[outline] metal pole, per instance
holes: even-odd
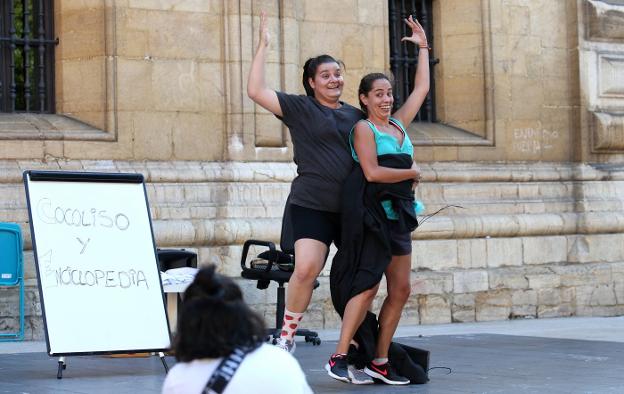
[[[426,1],[421,0],[420,6],[421,12],[422,25],[428,38],[431,36],[430,22],[430,18],[427,10]],[[424,116],[427,119],[420,119],[423,120],[430,122],[433,120],[433,111],[432,92],[431,88],[425,98],[424,107],[425,111]]]
[[[5,73],[4,59],[5,59],[4,43],[0,41],[0,112],[3,112],[5,107],[4,102],[4,90],[3,81],[6,76]],[[5,28],[4,27],[5,18],[4,17],[4,9],[1,2],[0,5],[0,35],[4,35]]]
[[[15,40],[17,39],[15,27],[14,22],[15,11],[14,10],[14,4],[13,0],[9,0],[9,33],[11,37],[10,48],[9,60],[10,76],[10,84],[9,97],[10,101],[9,106],[9,112],[14,112],[15,110],[16,93],[15,72],[14,51],[15,53],[16,47]]]
[[[31,15],[30,10],[32,2],[28,0],[23,0],[23,18],[24,28],[23,32],[24,44],[24,57],[23,61],[24,65],[24,92],[25,108],[26,112],[30,112],[31,85],[30,80],[30,42],[30,32],[31,34],[29,16]]]
[[[44,7],[43,0],[39,0],[38,5],[38,37],[40,41],[38,45],[38,62],[37,66],[39,70],[38,92],[39,98],[39,112],[43,113],[45,110],[45,45],[43,41],[45,39],[44,18]]]

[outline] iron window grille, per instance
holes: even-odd
[[[395,110],[402,105],[414,87],[414,75],[418,59],[418,48],[413,45],[406,45],[400,41],[402,37],[411,35],[411,31],[404,21],[410,14],[414,16],[422,26],[427,36],[430,49],[430,90],[414,121],[427,122],[436,122],[435,99],[434,66],[440,61],[434,57],[432,16],[432,0],[388,0],[389,11],[390,67],[394,77],[394,102]]]
[[[0,112],[23,112],[54,113],[55,109],[54,100],[54,47],[57,42],[54,38],[53,17],[53,0],[1,0],[0,5]]]

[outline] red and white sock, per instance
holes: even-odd
[[[303,313],[292,312],[286,309],[285,308],[284,314],[284,318],[283,325],[280,337],[288,340],[289,341],[293,341],[294,336],[299,323],[302,319]]]

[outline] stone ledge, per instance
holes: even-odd
[[[125,161],[103,160],[60,160],[48,161],[22,160],[16,161],[2,160],[0,164],[0,183],[22,183],[22,171],[34,169],[41,170],[84,171],[122,173],[142,173],[145,177],[147,183],[185,183],[208,182],[290,182],[296,176],[296,167],[291,163],[278,163],[256,162],[245,163],[233,162],[162,161]]]
[[[593,181],[580,184],[573,182],[545,182],[507,183],[501,182],[479,183],[425,183],[418,188],[418,198],[424,202],[427,208],[425,214],[431,215],[439,211],[434,217],[450,216],[454,217],[490,215],[536,214],[557,214],[575,212],[620,212],[624,208],[621,197],[624,193],[624,181]],[[281,218],[284,204],[290,189],[290,182],[255,183],[251,182],[200,182],[194,183],[147,183],[146,188],[154,220],[183,219],[187,220],[210,218],[218,219],[229,218]],[[23,183],[0,184],[0,194],[4,197],[0,202],[0,220],[25,220],[27,208]]]
[[[93,127],[74,119],[62,115],[50,114],[12,113],[10,114],[0,114],[0,140],[77,140],[100,141],[114,141],[116,137],[112,134]]]
[[[568,213],[518,214],[506,214],[442,217],[438,219],[434,217],[412,234],[412,239],[454,239],[467,238],[537,236],[544,235],[595,234],[624,232],[624,212],[589,212],[585,213]]]
[[[602,112],[592,112],[592,118],[593,138],[594,142],[593,146],[595,151],[599,151],[602,153],[613,153],[624,152],[624,114],[618,114]]]
[[[555,236],[581,234],[593,235],[621,233],[624,229],[624,213],[611,214],[603,212],[582,215],[573,213],[565,214],[503,215],[477,215],[458,217],[442,217],[437,222],[429,221],[414,232],[412,238],[418,242],[429,240],[452,240],[458,242],[462,240],[481,240],[520,237]],[[208,216],[200,219],[154,219],[153,223],[157,243],[162,246],[175,247],[179,245],[210,246],[241,245],[245,239],[256,237],[262,239],[278,241],[280,232],[281,220],[278,216],[282,210],[281,206],[273,211],[274,215],[269,218],[216,218]],[[29,229],[27,222],[27,214],[25,210],[19,216],[3,215],[3,221],[21,223],[27,248],[30,248]],[[467,252],[478,253],[470,247]],[[558,221],[548,224],[549,218]],[[472,265],[469,261],[462,264]]]
[[[48,161],[34,160],[0,160],[0,183],[22,183],[22,171],[31,169],[46,170],[89,171],[142,173],[148,183],[245,182],[290,182],[296,176],[296,168],[293,163],[245,162],[154,161],[79,160],[53,160]],[[624,166],[580,163],[543,162],[535,163],[509,163],[435,162],[419,164],[423,172],[422,182],[456,182],[460,183],[499,182],[524,182],[624,180]]]
[[[471,214],[455,214],[444,216],[437,215],[424,222],[412,235],[414,240],[430,240],[519,237],[524,236],[546,236],[580,234],[607,234],[624,232],[624,210],[612,211],[566,212]],[[214,216],[223,214],[218,208],[205,209],[206,215],[195,214],[191,217],[174,218],[175,211],[165,217],[154,216],[153,223],[156,238],[159,245],[166,246],[186,245],[191,246],[211,246],[241,244],[247,239],[255,238],[278,240],[280,235],[282,204],[269,207],[258,207],[254,210],[249,210],[254,216]],[[27,247],[29,247],[29,229],[26,223],[27,213],[25,206],[20,206],[18,214],[8,215],[7,211],[15,211],[15,207],[9,207],[0,212],[4,221],[21,222]],[[154,204],[152,211],[158,213],[163,209]]]
[[[469,132],[458,128],[440,123],[418,122],[413,122],[407,129],[411,141],[414,146],[494,146],[493,142],[489,140],[473,134]]]
[[[589,0],[585,0],[585,10],[588,26],[587,34],[588,38],[598,40],[620,40],[624,39],[624,3],[615,4],[611,1]]]
[[[451,240],[484,238],[489,237],[493,239],[515,237],[549,236],[583,234],[603,234],[624,233],[624,212],[589,212],[583,213],[504,215],[487,215],[452,217],[445,217],[427,222],[426,228],[422,227],[412,233],[412,240]],[[219,219],[208,218],[201,220],[154,220],[152,224],[156,241],[160,247],[174,247],[181,245],[192,247],[242,245],[247,239],[260,239],[279,242],[281,227],[281,218]],[[26,250],[31,250],[30,231],[27,224],[22,225]]]

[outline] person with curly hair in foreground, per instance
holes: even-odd
[[[265,328],[262,318],[243,301],[242,292],[236,283],[229,278],[216,273],[214,265],[200,270],[191,284],[185,291],[174,346],[177,363],[169,372],[164,382],[162,394],[182,393],[187,394],[207,392],[238,393],[275,394],[312,393],[300,365],[292,355],[274,346],[264,344]],[[279,379],[275,379],[276,365],[281,372]]]

